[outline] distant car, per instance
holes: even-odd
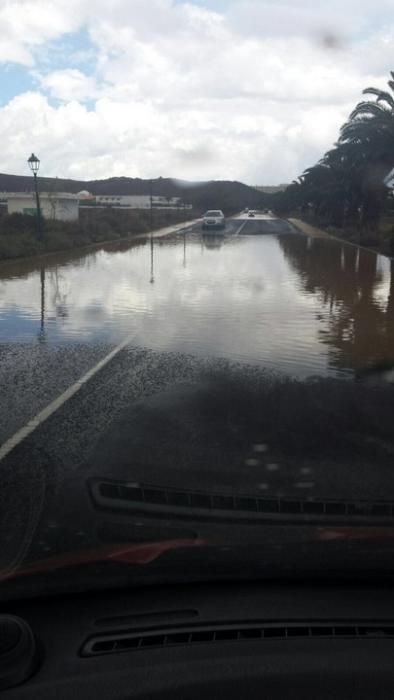
[[[220,210],[209,210],[204,214],[202,226],[202,230],[217,229],[225,229],[225,218],[223,212]]]
[[[253,218],[255,217],[255,213],[254,211],[250,211],[248,215],[249,218]]]

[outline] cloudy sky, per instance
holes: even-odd
[[[193,179],[236,179],[252,184],[274,184],[290,181],[318,159],[336,139],[339,128],[368,85],[384,87],[394,64],[394,17],[391,0],[164,0],[0,0],[0,134],[2,146],[0,172],[27,174],[26,159],[33,149],[40,157],[42,174],[83,179],[125,175],[135,177],[166,176]]]

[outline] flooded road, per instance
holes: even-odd
[[[228,223],[226,235],[202,234],[197,228],[161,239],[142,240],[72,257],[63,254],[43,261],[37,270],[37,262],[17,263],[0,268],[0,338],[2,344],[30,345],[47,348],[79,344],[89,351],[102,345],[112,346],[131,334],[134,346],[195,355],[227,358],[238,362],[256,364],[297,377],[345,375],[372,362],[394,357],[394,310],[391,289],[390,261],[383,256],[329,239],[319,239],[288,233],[258,235],[258,222],[251,221],[235,236],[241,222],[234,220]]]
[[[138,541],[144,526],[150,539],[153,525],[136,517],[118,526],[92,507],[91,480],[107,479],[159,488],[169,488],[294,500],[292,507],[301,508],[312,499],[385,499],[394,492],[392,416],[394,409],[394,393],[390,384],[377,387],[354,381],[355,371],[376,362],[394,360],[394,305],[391,260],[329,238],[310,238],[280,220],[228,220],[225,235],[203,234],[197,225],[167,236],[116,244],[78,255],[66,253],[41,260],[22,261],[0,268],[0,382],[2,394],[0,417],[0,465],[3,487],[0,496],[0,529],[12,527],[14,533],[1,551],[0,567],[13,570],[24,561],[107,542]]]

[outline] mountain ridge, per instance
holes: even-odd
[[[214,180],[203,182],[197,182],[160,177],[152,180],[152,194],[170,197],[178,196],[187,203],[191,203],[197,208],[208,208],[215,207],[230,211],[245,207],[256,207],[264,205],[264,195],[254,188],[238,181]],[[57,178],[39,177],[39,187],[41,191],[78,193],[83,190],[87,190],[95,195],[126,195],[149,194],[151,181],[148,179],[123,177],[92,180],[77,180],[65,178]],[[33,190],[33,180],[31,176],[15,175],[0,172],[0,192],[21,192]]]

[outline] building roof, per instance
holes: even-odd
[[[78,201],[78,196],[72,193],[50,192],[39,192],[40,200],[41,198],[50,199],[60,199],[73,200]],[[26,192],[5,193],[5,199],[22,199],[30,196],[34,196],[34,191]]]

